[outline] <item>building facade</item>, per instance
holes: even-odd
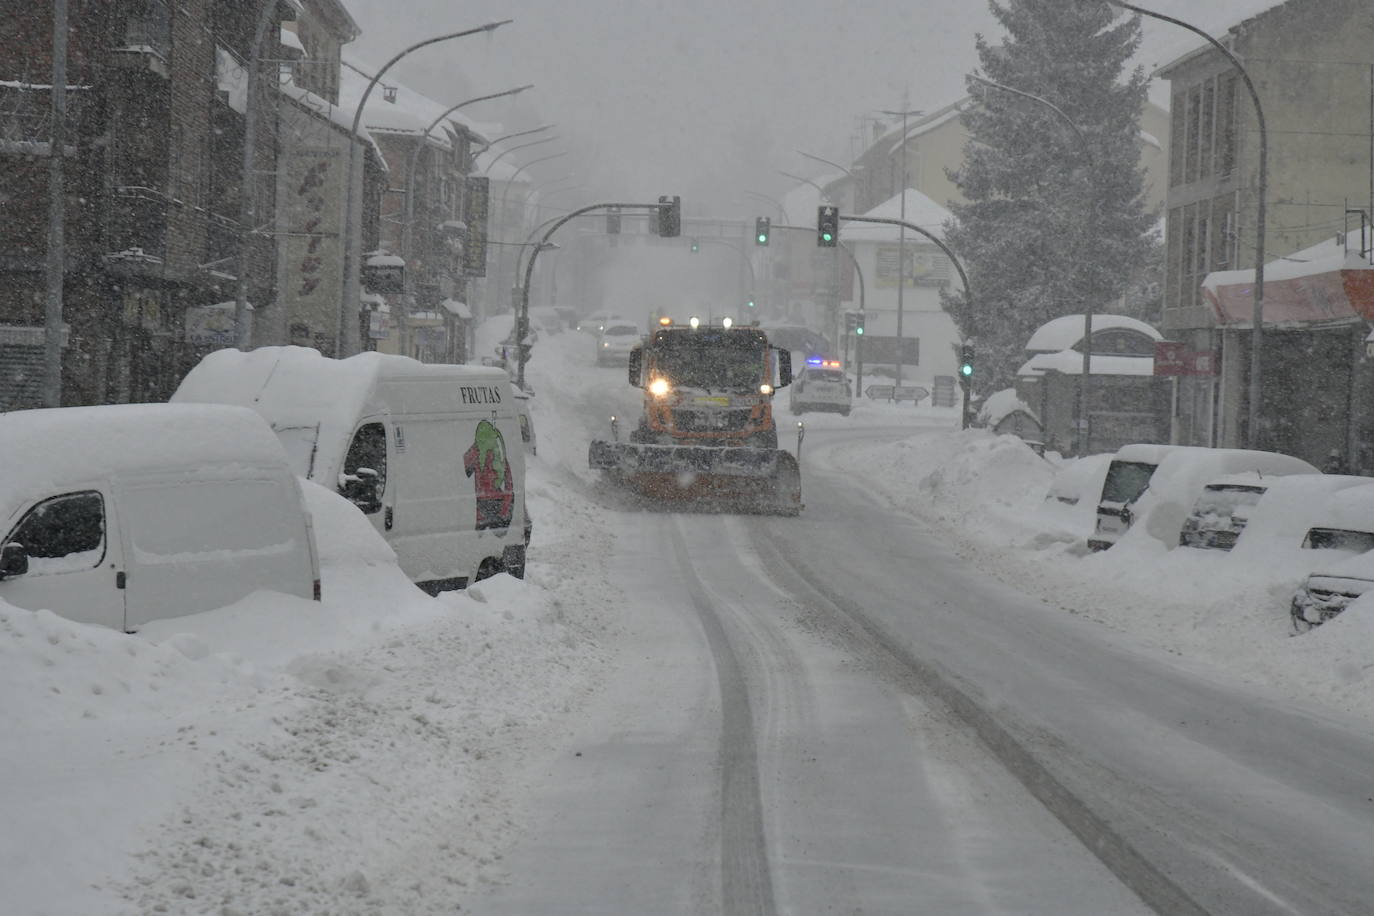
[[[1368,370],[1364,351],[1365,323],[1352,311],[1341,317],[1285,319],[1280,308],[1266,309],[1262,351],[1261,424],[1252,439],[1248,428],[1252,316],[1218,310],[1203,292],[1208,275],[1255,268],[1261,137],[1255,107],[1241,78],[1224,55],[1205,44],[1160,69],[1172,93],[1163,331],[1195,352],[1219,353],[1219,374],[1180,378],[1172,439],[1183,444],[1234,446],[1248,442],[1293,454],[1320,465],[1333,448],[1349,453],[1352,462],[1374,470],[1374,455],[1369,455],[1369,419],[1348,415],[1318,417],[1310,403],[1346,404]],[[1374,146],[1370,140],[1371,100],[1374,96],[1374,21],[1360,0],[1289,0],[1232,26],[1220,40],[1239,58],[1254,83],[1267,123],[1266,261],[1294,254],[1347,231],[1374,207]]]

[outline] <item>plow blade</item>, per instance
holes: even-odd
[[[722,501],[758,510],[795,516],[802,508],[799,466],[794,456],[784,450],[738,447],[683,446],[596,441],[590,444],[589,463],[591,468],[604,470],[642,496],[665,501]]]
[[[590,443],[589,464],[593,469],[619,470],[625,473],[678,473],[757,477],[771,477],[777,470],[779,450],[738,447],[681,446],[596,441]]]

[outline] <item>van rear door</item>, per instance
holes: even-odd
[[[133,630],[150,620],[193,614],[229,605],[257,590],[272,590],[310,599],[313,593],[312,568],[303,506],[284,468],[276,473],[264,470],[231,477],[184,474],[136,477],[117,482],[126,555],[126,629]]]

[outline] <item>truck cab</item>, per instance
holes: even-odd
[[[644,391],[644,412],[639,426],[631,435],[632,443],[743,446],[776,449],[777,433],[772,407],[774,391],[791,383],[791,361],[789,352],[770,345],[764,331],[757,327],[733,325],[727,318],[721,325],[703,325],[695,320],[688,326],[675,325],[663,318],[659,327],[630,354],[629,382]]]

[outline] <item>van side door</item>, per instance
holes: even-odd
[[[25,571],[0,577],[0,598],[16,606],[31,610],[48,609],[68,619],[125,630],[124,562],[110,495],[98,488],[72,490],[42,498],[18,514],[13,525],[4,533],[0,545],[18,545],[9,551],[10,555],[23,554]]]

